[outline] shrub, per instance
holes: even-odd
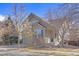
[[[18,36],[12,35],[6,35],[2,36],[2,38],[6,45],[7,44],[12,44],[10,45],[14,44],[17,44],[18,42]],[[19,42],[22,43],[22,40]]]

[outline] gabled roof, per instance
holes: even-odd
[[[4,19],[7,19],[3,22],[11,22],[13,25],[13,22],[10,16],[9,16]]]
[[[36,18],[38,20],[42,19],[41,18],[33,13],[32,13],[27,17],[28,21],[31,21],[32,18]]]
[[[26,17],[25,17],[23,22],[21,23],[23,24],[27,21],[32,21],[32,18],[34,18],[38,20],[42,19],[33,13],[31,13]]]
[[[38,22],[37,23],[44,27],[49,29],[53,29],[53,25],[52,27],[50,23],[49,25],[49,23],[38,16],[34,15],[36,14],[31,13],[25,20],[23,23],[26,23],[27,19],[29,22],[32,21],[34,18],[34,20],[38,20]]]

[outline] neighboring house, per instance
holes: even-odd
[[[11,35],[15,32],[13,22],[10,17],[5,17],[5,20],[1,22],[0,23],[0,41],[3,41],[2,36],[7,35]]]

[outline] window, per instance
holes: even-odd
[[[37,20],[33,21],[32,20],[31,25],[33,25],[39,21]]]
[[[42,37],[43,37],[43,30],[39,29],[35,29],[34,32],[36,32],[37,36]]]

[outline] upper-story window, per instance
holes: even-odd
[[[30,23],[32,26],[39,21],[37,20],[39,19],[33,19],[32,17],[32,21],[31,19]]]

